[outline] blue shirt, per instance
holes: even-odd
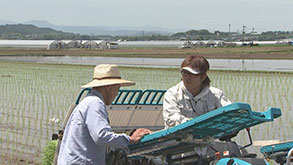
[[[74,110],[71,115],[66,126],[63,137],[59,154],[58,159],[58,165],[76,164],[81,165],[91,164],[100,165],[106,165],[106,147],[118,148],[122,148],[127,147],[130,141],[130,137],[125,134],[117,134],[111,131],[111,128],[109,124],[108,114],[106,110],[106,106],[103,99],[102,95],[97,91],[93,89],[78,105]]]

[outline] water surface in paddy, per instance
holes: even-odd
[[[178,68],[183,60],[184,59],[178,58],[132,58],[110,57],[87,57],[81,56],[83,57],[69,56],[0,56],[0,60],[19,61],[27,62],[46,63],[53,63],[72,64],[95,65],[103,63],[117,64],[123,66],[138,66],[149,67]],[[211,69],[216,69],[239,70],[253,70],[274,71],[293,71],[293,60],[276,60],[242,59],[208,59]]]

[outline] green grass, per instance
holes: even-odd
[[[43,153],[44,153],[43,159],[42,161],[42,165],[52,165],[52,164],[54,160],[54,155],[57,147],[58,141],[59,140],[52,140],[51,142],[50,140],[44,149]]]

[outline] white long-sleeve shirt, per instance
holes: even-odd
[[[58,159],[58,165],[66,165],[71,164],[86,165],[90,164],[99,165],[106,165],[106,147],[120,148],[124,148],[128,145],[130,141],[130,137],[125,134],[117,134],[111,131],[111,128],[109,124],[108,115],[104,101],[102,95],[97,91],[93,89],[78,105],[73,112],[70,117],[66,126],[64,134],[62,141]]]
[[[204,87],[198,95],[194,97],[185,87],[182,81],[181,82],[167,90],[164,97],[163,106],[163,116],[165,124],[165,128],[169,128],[190,120],[190,118],[193,118],[226,105],[231,104],[231,101],[229,101],[221,90],[213,87],[208,86]]]

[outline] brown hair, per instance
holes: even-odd
[[[186,67],[190,67],[194,69],[198,69],[200,72],[200,74],[206,74],[209,69],[209,62],[202,56],[194,55],[190,55],[192,56],[187,56],[184,60],[181,65],[181,68]],[[210,80],[208,76],[207,76],[205,80],[201,83],[204,85],[210,85],[211,80]]]

